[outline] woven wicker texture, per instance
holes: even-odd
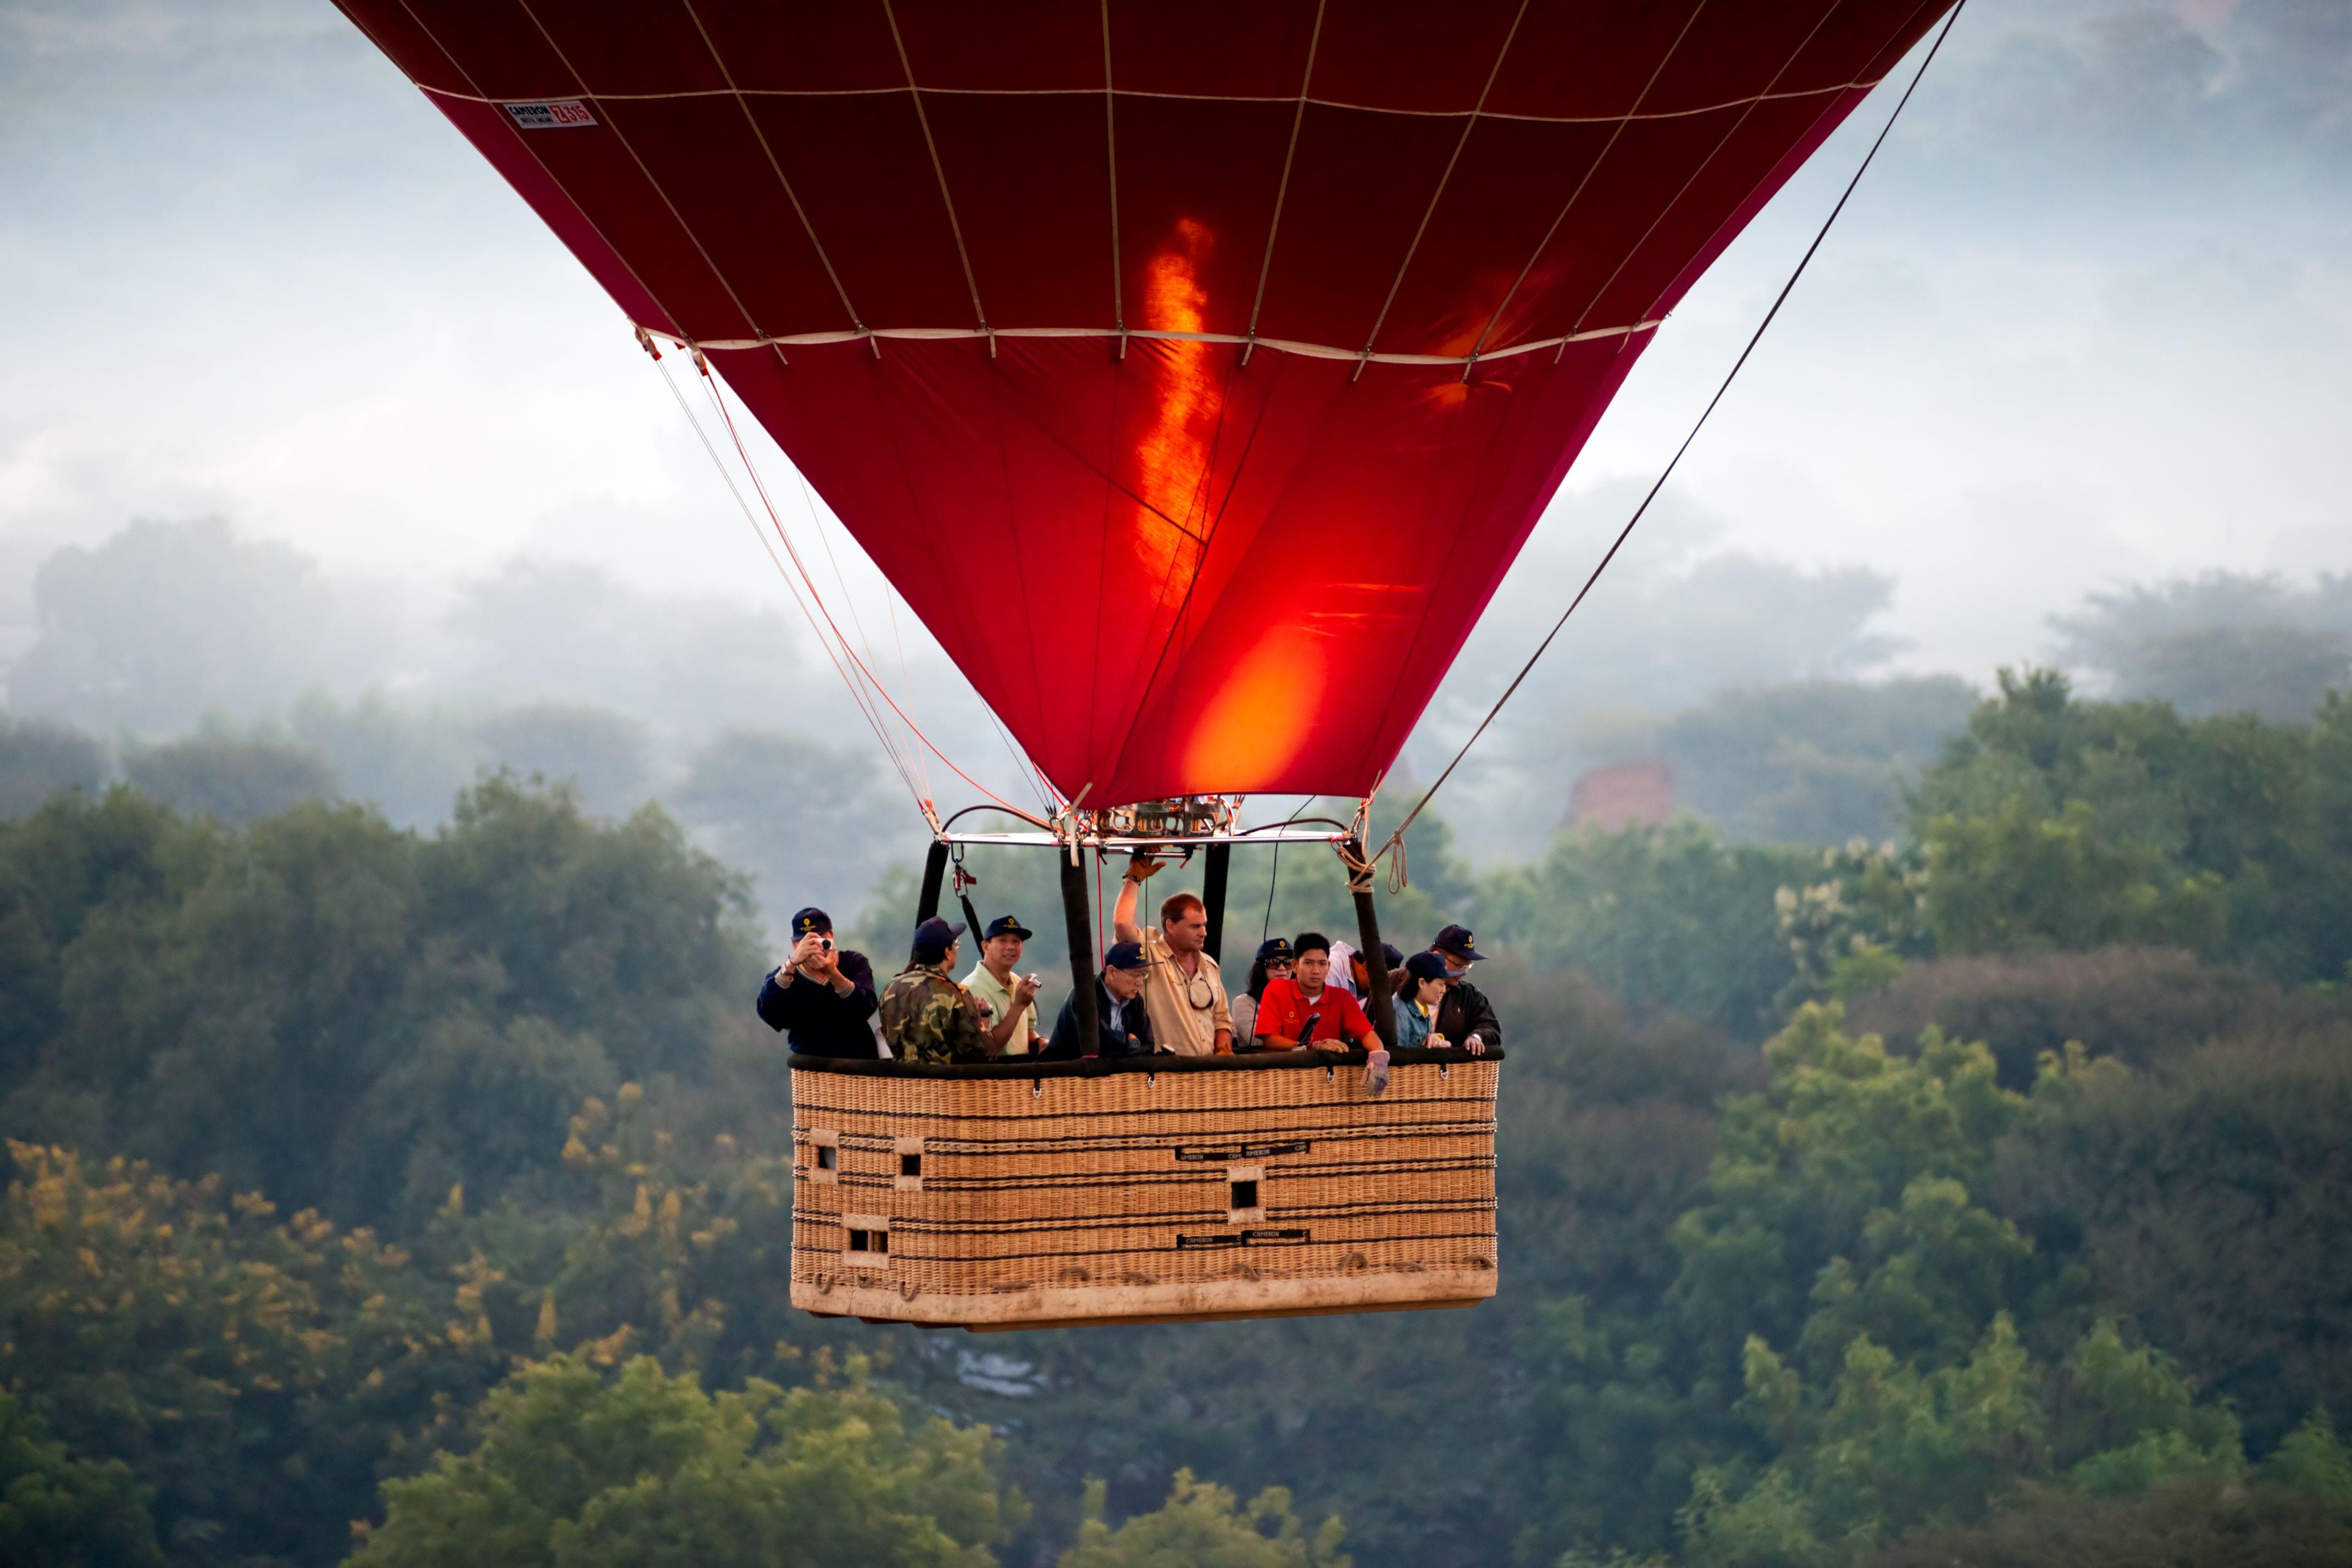
[[[1495,1291],[1494,1113],[1498,1068],[1491,1062],[1399,1065],[1383,1097],[1364,1096],[1362,1066],[1027,1079],[964,1079],[794,1071],[794,1304],[813,1311],[900,1321],[1003,1327],[1041,1322],[1126,1321],[1472,1303]]]

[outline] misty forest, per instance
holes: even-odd
[[[1474,929],[1508,1042],[1496,1135],[1500,1294],[1474,1310],[967,1335],[817,1318],[792,1308],[792,1073],[751,1005],[799,906],[823,905],[885,978],[904,961],[926,834],[868,731],[771,578],[696,591],[532,538],[448,572],[394,572],[218,504],[40,515],[0,467],[0,1562],[29,1568],[825,1564],[1094,1568],[2048,1568],[2352,1563],[2352,573],[2235,557],[2022,587],[1963,658],[1905,610],[1937,593],[1930,566],[1840,563],[1755,547],[1723,486],[1703,505],[1680,488],[1405,841],[1409,883],[1380,893],[1382,926],[1409,953],[1450,922]],[[2127,8],[1963,59],[1959,84],[2065,82],[2074,117],[1932,133],[1990,149],[1990,189],[2055,149],[2096,174],[2101,214],[2144,213],[2159,154],[2221,188],[2245,149],[2302,148],[2265,174],[2344,211],[2352,33],[2326,5]],[[1454,752],[1590,566],[1588,543],[1538,535],[1373,808],[1383,834]],[[1223,949],[1353,921],[1340,863],[1319,845],[1236,852]],[[1054,1009],[1070,976],[1052,857],[982,847],[966,857],[980,915],[1020,915]],[[881,626],[943,746],[1005,775],[1003,742],[929,642]],[[1643,486],[1605,483],[1561,505],[1617,519]],[[2020,521],[1992,583],[2035,576]],[[32,59],[53,35],[16,16],[6,36]]]

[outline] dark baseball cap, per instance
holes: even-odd
[[[992,939],[999,936],[1011,935],[1020,938],[1025,942],[1034,936],[1034,933],[1022,925],[1014,916],[1008,915],[1000,916],[989,923],[983,934],[983,940]]]
[[[1392,971],[1400,967],[1404,962],[1404,955],[1393,944],[1384,941],[1381,945],[1387,968]]]
[[[1415,981],[1447,978],[1449,971],[1444,957],[1433,951],[1416,952],[1404,961],[1402,967]]]
[[[1111,945],[1105,956],[1105,967],[1129,971],[1142,970],[1149,967],[1149,961],[1140,944],[1130,941],[1121,941]]]
[[[1475,948],[1472,932],[1458,925],[1449,925],[1440,931],[1432,945],[1432,948],[1460,960],[1482,961],[1487,956]]]
[[[1294,956],[1290,943],[1286,938],[1276,936],[1268,939],[1262,943],[1255,955],[1256,959],[1263,962],[1282,961],[1293,961]]]
[[[967,927],[961,923],[950,923],[941,917],[934,916],[920,923],[915,930],[913,944],[918,950],[930,949],[942,952],[960,938]]]
[[[833,919],[821,908],[810,906],[800,910],[791,919],[791,932],[795,940],[813,933],[831,934],[835,930]]]

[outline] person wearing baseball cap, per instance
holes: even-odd
[[[1434,951],[1417,952],[1403,961],[1396,1008],[1398,1048],[1444,1049],[1453,1042],[1435,1026],[1447,992],[1448,973],[1446,960]],[[1465,1044],[1473,1055],[1484,1054],[1484,1041],[1474,1033]]]
[[[1089,1050],[1077,1018],[1075,997],[1064,1004],[1044,1056],[1050,1060],[1076,1060],[1086,1057],[1111,1059],[1154,1054],[1157,1048],[1144,991],[1151,963],[1141,945],[1134,940],[1116,941],[1105,954],[1104,965],[1097,982],[1097,1012],[1099,1036]]]
[[[1288,977],[1294,973],[1294,954],[1289,939],[1275,936],[1261,943],[1248,975],[1248,986],[1243,994],[1231,999],[1230,1009],[1234,1024],[1234,1045],[1236,1051],[1255,1050],[1255,1027],[1258,1007],[1271,980]]]
[[[832,918],[823,910],[810,905],[795,913],[789,926],[793,945],[785,961],[766,976],[755,1006],[760,1018],[773,1030],[786,1034],[790,1051],[802,1055],[872,1060],[881,1055],[872,1020],[879,1004],[871,967],[864,954],[835,947]]]
[[[1032,1054],[1045,1042],[1037,1030],[1034,1001],[1040,988],[1035,977],[1016,974],[1027,941],[1034,934],[1008,914],[988,923],[980,943],[981,960],[961,982],[982,1006],[991,1055],[1020,1056]]]
[[[879,995],[878,1010],[883,1035],[898,1060],[933,1066],[985,1061],[993,1056],[972,994],[952,977],[952,967],[965,925],[933,916],[919,924],[914,932],[912,960]]]
[[[1472,932],[1458,925],[1448,925],[1438,933],[1428,951],[1444,963],[1446,990],[1433,1026],[1433,1032],[1476,1054],[1502,1046],[1502,1030],[1490,1000],[1466,978],[1471,966],[1487,956],[1476,949]],[[1400,977],[1400,994],[1411,977]]]

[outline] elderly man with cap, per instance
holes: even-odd
[[[989,922],[980,946],[981,961],[961,983],[982,1005],[989,1020],[986,1030],[989,1055],[1031,1055],[1045,1042],[1037,1030],[1034,999],[1040,990],[1036,977],[1015,973],[1032,933],[1009,914]]]
[[[883,1035],[900,1061],[933,1066],[985,1061],[992,1055],[972,994],[953,978],[951,969],[964,925],[934,916],[922,922],[915,930],[912,962],[891,981],[879,997],[878,1009]]]
[[[1472,933],[1459,925],[1449,925],[1440,931],[1428,950],[1444,962],[1446,989],[1433,1026],[1433,1032],[1475,1053],[1484,1049],[1499,1049],[1502,1044],[1502,1030],[1490,1000],[1466,978],[1471,965],[1486,957],[1475,947]]]
[[[796,913],[790,923],[794,944],[785,962],[767,976],[756,1004],[758,1014],[773,1030],[786,1033],[791,1051],[803,1055],[873,1060],[880,1056],[872,1023],[878,1001],[870,964],[861,953],[835,947],[833,921],[824,910],[810,906]]]
[[[1050,1060],[1075,1060],[1084,1057],[1118,1058],[1153,1054],[1156,1048],[1150,1015],[1143,996],[1150,964],[1139,942],[1119,940],[1108,950],[1097,987],[1098,1037],[1090,1047],[1083,1038],[1075,998],[1066,1001],[1044,1055]]]

